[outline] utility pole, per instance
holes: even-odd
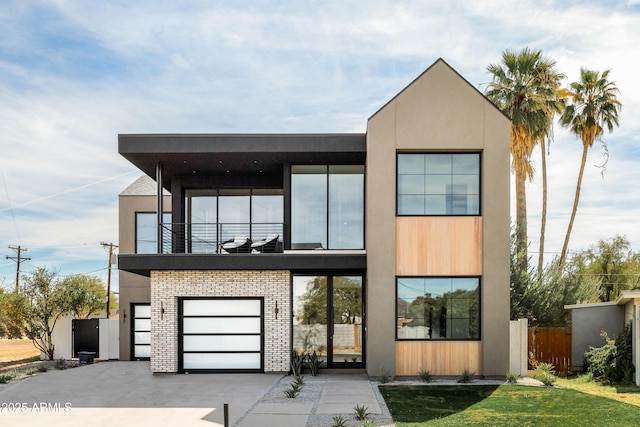
[[[106,312],[106,318],[109,319],[110,313],[110,291],[111,273],[111,269],[113,253],[113,249],[119,247],[111,243],[102,242],[101,245],[104,247],[109,247],[108,266],[108,278],[107,289]]]
[[[9,246],[9,249],[16,250],[17,256],[6,256],[6,259],[10,259],[17,262],[15,288],[16,295],[19,291],[19,285],[20,265],[22,260],[31,260],[31,258],[22,257],[22,252],[26,252],[27,250],[26,248],[22,248],[19,244],[17,247]]]

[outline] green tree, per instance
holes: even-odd
[[[561,267],[557,258],[548,264],[538,278],[532,269],[521,269],[517,264],[518,257],[514,231],[512,235],[511,254],[511,319],[528,318],[530,326],[568,326],[570,322],[570,312],[564,308],[565,305],[583,302],[594,302],[598,300],[600,292],[600,281],[594,277],[582,275],[583,269],[581,264],[573,262]]]
[[[352,278],[348,276],[334,276],[333,281],[333,304],[334,322],[349,324],[360,321],[362,316],[362,286],[360,280]],[[326,276],[317,276],[313,280],[308,282],[306,292],[300,296],[300,300],[302,308],[297,315],[297,320],[302,324],[313,324],[318,323],[323,324],[327,324],[327,280]]]
[[[74,317],[80,319],[86,319],[93,315],[97,315],[106,308],[106,288],[101,279],[94,276],[90,276],[82,274],[74,274],[64,278],[61,285],[65,293],[65,297]]]
[[[298,322],[303,325],[318,324],[327,324],[327,280],[326,276],[316,276],[313,280],[307,283],[307,290],[300,298],[302,309],[296,314]]]
[[[360,280],[345,276],[335,276],[333,280],[333,301],[334,323],[339,324],[351,324],[360,323],[362,318],[362,285]]]
[[[604,302],[617,298],[622,291],[640,287],[640,278],[638,274],[640,270],[640,254],[633,252],[629,240],[624,236],[617,235],[611,238],[599,240],[597,244],[591,246],[586,250],[581,251],[572,257],[572,264],[579,268],[579,273],[583,278],[597,281],[600,286],[599,299]]]
[[[54,344],[52,340],[52,334],[59,318],[71,312],[71,307],[61,281],[56,280],[57,272],[41,267],[34,270],[24,281],[24,296],[28,302],[24,315],[24,334],[33,341],[35,346],[45,354],[52,361],[54,357]]]
[[[531,157],[535,145],[549,136],[553,114],[562,110],[562,103],[558,92],[559,82],[564,76],[554,70],[555,61],[542,56],[542,51],[525,48],[520,51],[505,50],[502,55],[502,64],[491,64],[487,66],[488,72],[492,74],[492,81],[487,88],[486,95],[498,108],[511,118],[510,147],[512,158],[512,166],[515,176],[516,198],[516,237],[518,265],[525,269],[528,261],[527,252],[527,234],[526,181],[533,179],[533,171]]]
[[[589,149],[597,139],[600,141],[606,153],[607,147],[602,138],[605,126],[611,133],[614,126],[619,126],[618,114],[622,104],[616,99],[619,91],[615,83],[608,80],[610,70],[606,70],[602,73],[582,68],[580,72],[580,81],[571,83],[571,102],[566,108],[561,117],[561,125],[568,128],[582,141],[583,149],[580,168],[578,176],[572,212],[560,257],[560,265],[564,264],[567,254],[570,237],[578,206],[584,170]]]
[[[0,288],[0,336],[12,339],[22,338],[23,334],[25,318],[24,319],[28,305],[27,300],[20,294],[4,292],[4,289]]]

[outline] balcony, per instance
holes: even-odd
[[[282,252],[282,245],[284,233],[284,223],[168,223],[160,224],[162,232],[162,245],[158,253],[191,254],[228,254],[222,247],[223,243],[228,242],[239,236],[247,236],[251,242],[255,242],[264,239],[270,235],[277,234],[279,238],[276,252]]]
[[[163,240],[162,249],[159,253],[120,254],[118,258],[118,269],[149,277],[152,271],[173,270],[272,270],[317,271],[364,271],[366,267],[366,252],[362,250],[315,250],[322,249],[319,243],[292,244],[293,250],[283,250],[284,223],[200,223],[196,224],[180,223],[162,223],[161,227]],[[221,248],[222,244],[236,236],[247,236],[254,242],[263,239],[270,234],[280,234],[278,250],[270,253],[253,251],[242,253],[228,253]]]

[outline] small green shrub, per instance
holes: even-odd
[[[536,379],[537,379],[542,382],[545,386],[549,386],[547,387],[553,386],[557,379],[558,378],[554,375],[550,373],[546,372],[540,372]]]
[[[608,366],[615,362],[616,354],[616,350],[615,341],[610,339],[606,331],[601,329],[600,335],[605,342],[604,346],[596,348],[592,347],[585,353],[585,362],[587,371],[592,373],[595,378],[600,379],[604,379]]]
[[[366,420],[369,415],[370,415],[368,411],[368,407],[367,407],[363,405],[356,405],[354,408],[356,420],[362,421]]]
[[[421,369],[418,371],[418,375],[422,381],[426,383],[430,383],[433,379],[433,377],[430,371],[426,371],[422,369]]]
[[[472,382],[475,375],[475,372],[471,372],[467,369],[464,369],[464,370],[458,378],[457,382],[460,383],[468,383]]]
[[[68,368],[69,367],[67,361],[63,358],[58,358],[60,359],[56,359],[54,363],[54,368],[58,370],[64,370]]]
[[[333,418],[333,422],[332,427],[347,427],[346,420],[341,416],[334,416]]]
[[[307,355],[306,358],[307,359],[306,364],[310,371],[312,376],[317,376],[320,366],[323,362],[319,357],[315,350],[312,353]]]
[[[48,367],[48,366],[43,363],[42,363],[37,366],[37,370],[42,373],[47,372],[49,368]]]
[[[297,351],[293,350],[291,356],[291,362],[290,362],[292,374],[297,377],[301,375],[303,370],[304,364],[305,355],[301,353],[299,354]]]
[[[538,363],[536,368],[534,371],[533,378],[538,380],[542,382],[546,386],[552,386],[556,382],[557,378],[555,375],[555,368],[553,364],[547,363]]]
[[[578,375],[575,381],[578,383],[589,383],[594,381],[594,376],[592,372],[587,372],[587,373],[580,375]]]
[[[508,372],[506,375],[506,379],[509,384],[516,384],[520,378],[519,375],[511,372]]]
[[[39,372],[39,371],[37,368],[33,367],[34,368],[29,368],[24,370],[23,373],[26,376],[30,376],[35,374]]]
[[[534,371],[548,373],[554,375],[555,375],[555,369],[554,365],[550,363],[549,363],[542,362],[538,363]]]
[[[381,365],[379,371],[378,376],[378,380],[380,383],[385,384],[393,381],[394,377],[390,370],[382,367]]]
[[[304,376],[300,375],[294,378],[294,383],[301,387],[302,386],[306,383],[305,382]]]
[[[632,343],[632,325],[630,321],[621,333],[616,337],[615,344],[617,350],[614,362],[610,367],[610,369],[606,374],[610,382],[624,384],[630,384],[634,382],[635,368],[633,364]]]
[[[15,374],[7,373],[5,374],[0,374],[0,384],[5,384],[15,378]]]
[[[296,398],[298,395],[300,391],[299,389],[295,388],[291,388],[284,391],[285,395],[289,398]]]
[[[373,420],[365,420],[363,421],[362,422],[362,427],[374,427],[376,426],[376,422]]]
[[[599,379],[612,384],[624,384],[633,382],[635,370],[632,357],[632,330],[631,323],[628,323],[622,332],[617,336],[615,340],[610,339],[606,331],[602,330],[600,334],[605,342],[604,346],[597,348],[591,347],[585,354],[585,363],[587,371],[593,374],[594,378]]]

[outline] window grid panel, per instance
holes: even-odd
[[[454,278],[399,278],[397,280],[397,290],[396,319],[397,325],[396,340],[480,340],[479,304],[480,279],[476,277]]]
[[[450,154],[434,153],[404,154],[397,155],[397,215],[480,215],[479,199],[480,195],[480,153],[462,153]]]

